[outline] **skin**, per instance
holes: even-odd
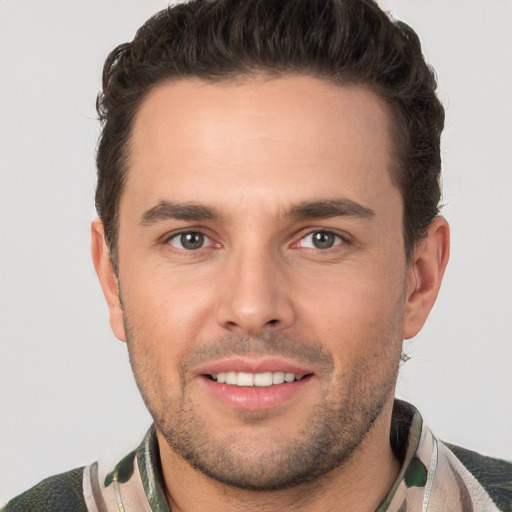
[[[392,183],[393,150],[386,107],[375,94],[359,86],[339,87],[311,77],[287,76],[273,79],[259,77],[212,84],[189,78],[157,86],[142,103],[134,122],[127,182],[120,202],[119,276],[112,269],[100,219],[92,224],[92,256],[109,307],[112,330],[120,340],[127,341],[136,380],[156,423],[168,500],[175,511],[212,510],[374,510],[389,490],[400,468],[388,445],[391,411],[402,341],[420,331],[436,298],[448,258],[449,232],[445,219],[436,218],[410,260],[406,262],[402,230],[403,208],[400,192]],[[266,387],[255,400],[254,389],[239,394],[204,377],[216,365],[266,367],[293,366],[307,373],[307,378],[286,388],[295,390],[282,398]],[[326,462],[307,469],[313,476],[273,490],[270,484],[293,473],[289,466],[304,459],[305,448],[320,443],[319,436],[330,443],[327,454],[311,456]],[[193,251],[183,245],[183,231],[202,243]],[[314,245],[313,235],[332,242],[330,247]]]

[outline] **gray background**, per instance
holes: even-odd
[[[137,27],[155,11],[166,6],[166,1],[4,0],[0,2],[0,327],[0,503],[49,475],[94,461],[98,456],[114,457],[135,448],[150,422],[131,375],[124,345],[114,338],[108,326],[107,310],[89,258],[89,224],[94,215],[93,198],[95,175],[93,154],[98,132],[94,105],[104,58],[116,44],[131,39]],[[510,405],[512,349],[512,175],[510,167],[512,139],[512,5],[509,1],[386,0],[381,3],[418,30],[428,59],[433,63],[439,76],[441,97],[447,109],[447,125],[444,140],[444,213],[452,225],[452,258],[439,299],[423,332],[405,347],[412,358],[400,372],[398,394],[415,403],[439,437],[491,455],[512,458],[512,414]]]

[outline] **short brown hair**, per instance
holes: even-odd
[[[194,0],[188,3],[171,6],[152,17],[139,29],[132,42],[119,45],[108,55],[103,72],[103,92],[98,95],[97,108],[102,125],[97,154],[98,182],[96,192],[96,208],[103,222],[113,264],[117,272],[118,207],[126,177],[129,140],[134,117],[141,102],[152,88],[164,81],[192,76],[214,81],[255,73],[265,73],[277,76],[290,73],[315,76],[337,84],[360,84],[368,87],[387,103],[392,117],[396,164],[391,177],[402,193],[404,208],[404,240],[407,257],[411,254],[416,241],[425,235],[426,229],[439,211],[440,190],[439,179],[441,165],[440,138],[444,123],[444,110],[435,93],[437,86],[434,72],[424,60],[417,34],[403,22],[393,20],[371,0]]]

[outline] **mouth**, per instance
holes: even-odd
[[[311,384],[316,380],[313,371],[293,362],[270,357],[257,358],[245,357],[234,357],[210,363],[197,370],[196,374],[199,382],[209,399],[213,399],[212,403],[223,404],[232,410],[259,411],[274,409],[278,410],[288,404],[297,403],[298,397],[304,398],[311,388]]]
[[[277,371],[269,371],[258,373],[254,373],[239,371],[229,371],[213,374],[204,374],[206,378],[218,383],[241,387],[255,387],[264,388],[283,384],[296,382],[313,375],[309,373],[296,374],[291,372]]]

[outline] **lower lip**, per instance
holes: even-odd
[[[307,376],[300,380],[289,383],[285,383],[266,387],[251,387],[235,386],[217,382],[201,375],[200,380],[210,394],[219,401],[232,408],[248,411],[257,411],[266,410],[278,407],[295,398],[311,381],[311,376]]]

